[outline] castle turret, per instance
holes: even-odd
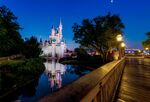
[[[52,26],[51,35],[54,36],[55,36],[55,31],[54,26]]]
[[[59,34],[62,35],[62,23],[60,18],[59,30]]]

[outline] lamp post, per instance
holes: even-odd
[[[119,56],[119,60],[122,56],[121,53],[120,42],[124,41],[123,40],[123,38],[121,34],[118,34],[116,37],[117,42],[119,42],[118,48]],[[122,47],[122,44],[121,45]],[[124,45],[123,44],[123,46],[124,46]]]
[[[122,42],[121,45],[121,54],[122,56],[120,57],[124,56],[124,50],[125,46],[126,46],[124,42]]]
[[[125,48],[123,47],[125,47],[125,43],[123,41],[121,44],[121,47]]]
[[[146,49],[145,47],[145,50],[149,50],[148,46]]]
[[[121,42],[123,39],[122,35],[120,33],[119,36],[118,34],[116,38],[118,42]]]
[[[149,48],[147,46],[145,49],[148,53],[149,55],[150,53],[149,52]]]
[[[119,34],[116,36],[117,42],[121,43],[119,42],[122,42],[123,38],[121,34]],[[121,58],[120,45],[119,43],[118,45],[119,56],[119,60]]]

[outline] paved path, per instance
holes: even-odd
[[[150,102],[150,59],[146,58],[127,58],[126,65],[121,82],[120,89],[119,87],[118,93],[116,99],[116,101],[114,102]]]

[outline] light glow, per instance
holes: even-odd
[[[125,43],[123,41],[121,44],[121,47],[125,47]]]
[[[122,35],[120,33],[119,36],[118,34],[116,38],[117,40],[118,41],[122,41],[123,39]]]
[[[149,48],[145,48],[145,50],[149,50]]]
[[[113,0],[111,0],[111,3],[113,3]]]

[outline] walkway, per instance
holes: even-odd
[[[121,82],[120,89],[118,91],[118,96],[117,94],[116,101],[114,102],[150,102],[150,57],[149,59],[147,58],[127,58],[126,65]]]

